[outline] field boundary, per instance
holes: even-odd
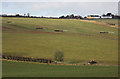
[[[17,56],[6,55],[2,55],[2,59],[10,60],[21,61],[32,62],[45,63],[52,63],[53,61],[54,60],[40,58],[27,57]]]
[[[55,63],[44,63],[34,62],[26,61],[22,61],[12,60],[2,59],[2,61],[17,62],[25,63],[36,64],[41,64],[52,65],[65,66],[63,65],[68,66],[108,66],[106,67],[111,66],[119,66],[117,65],[110,65],[98,64],[92,64],[94,65],[86,64],[87,65],[81,64],[69,64],[59,63],[61,64]]]

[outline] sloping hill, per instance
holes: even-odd
[[[115,28],[109,27],[105,25],[91,23],[85,22],[79,20],[59,19],[50,19],[32,18],[3,18],[3,54],[11,55],[30,56],[37,57],[54,59],[54,53],[58,50],[60,50],[64,52],[65,56],[64,58],[66,62],[72,61],[87,62],[93,59],[103,64],[112,64],[116,65],[117,64],[118,56],[117,58],[118,52],[118,45],[117,47],[118,39],[117,41],[118,30]],[[98,32],[102,31],[113,32],[111,33],[105,34],[101,34]],[[55,32],[56,29],[62,30],[65,32]],[[11,23],[8,23],[8,21],[11,21]],[[43,28],[41,29],[35,29],[37,28]]]

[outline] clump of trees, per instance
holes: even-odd
[[[58,17],[61,19],[82,19],[82,16],[77,15],[79,16],[74,16],[74,14],[70,14],[72,15],[62,16]]]
[[[64,61],[64,53],[61,51],[56,51],[54,55],[55,59],[55,61],[62,62]]]

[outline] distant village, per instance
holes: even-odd
[[[115,15],[111,13],[107,13],[102,15],[93,15],[93,14],[85,16],[86,17],[83,17],[79,15],[76,16],[73,14],[65,16],[64,15],[59,17],[48,17],[40,16],[42,17],[35,16],[31,16],[30,13],[27,13],[22,15],[20,14],[1,14],[0,17],[18,17],[31,18],[46,18],[59,19],[120,19],[120,16],[119,15]]]

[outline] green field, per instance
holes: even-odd
[[[99,65],[109,65],[109,67],[99,66],[77,66],[79,69],[86,68],[86,72],[82,73],[81,74],[82,70],[78,71],[76,74],[70,75],[70,73],[69,72],[67,76],[77,76],[81,73],[80,77],[81,76],[115,76],[117,72],[116,66],[118,61],[118,40],[116,40],[118,37],[118,30],[117,28],[113,28],[105,25],[92,23],[87,22],[83,22],[79,20],[59,19],[50,19],[30,18],[2,18],[2,23],[3,23],[2,27],[3,31],[2,36],[3,34],[2,41],[2,48],[3,54],[9,55],[24,56],[37,57],[50,59],[54,60],[54,53],[59,50],[63,52],[64,52],[64,63],[68,63],[86,64],[88,61],[93,60],[97,61]],[[3,62],[3,76],[14,76],[16,75],[9,74],[12,73],[14,74],[18,72],[15,67],[14,72],[10,72],[9,68],[10,69],[12,69],[12,66],[8,66],[10,62]],[[45,76],[45,73],[51,72],[49,71],[47,72],[47,70],[43,72],[44,71],[37,71],[37,68],[30,72],[30,73],[26,74],[19,74],[15,76],[30,76],[32,74],[31,76],[39,76],[38,74],[41,73],[43,74],[40,76]],[[55,66],[54,67],[57,69],[62,71],[58,72],[59,74],[56,73],[54,76],[62,76],[60,75],[66,76],[62,74],[70,71],[71,70],[66,68],[69,66],[58,66],[61,68],[66,69],[66,72],[63,71]],[[15,65],[16,64],[17,67],[24,67],[25,69],[25,73],[28,71],[26,65],[24,65],[25,63],[11,63],[12,64],[10,65]],[[92,73],[95,73],[95,75],[90,74],[89,69],[90,68],[92,68],[97,71]],[[55,29],[65,30],[65,32],[61,33],[54,32]],[[105,34],[99,34],[100,31],[108,31],[113,33]],[[31,68],[35,66],[38,67],[40,66],[42,67],[43,65],[37,65],[32,63]],[[38,27],[46,28],[44,29],[35,29]],[[54,66],[44,65],[49,68]],[[95,72],[100,72],[101,69],[101,74],[96,75],[98,74]],[[7,23],[7,21],[12,21],[12,23]],[[52,76],[54,75],[52,74],[48,75],[48,73],[47,76]],[[20,66],[17,64],[24,64],[22,65],[24,66]],[[106,74],[103,74],[102,71],[106,73]],[[54,72],[57,72],[56,69]],[[112,73],[110,74],[112,75],[108,74],[107,73]],[[75,66],[71,66],[69,67],[73,67]],[[78,69],[74,70],[77,71],[77,70]]]
[[[3,77],[117,77],[118,75],[117,76],[118,72],[117,74],[118,67],[116,66],[109,66],[111,67],[107,66],[71,66],[61,65],[63,66],[57,65],[53,65],[41,64],[25,63],[17,62],[3,61]]]

